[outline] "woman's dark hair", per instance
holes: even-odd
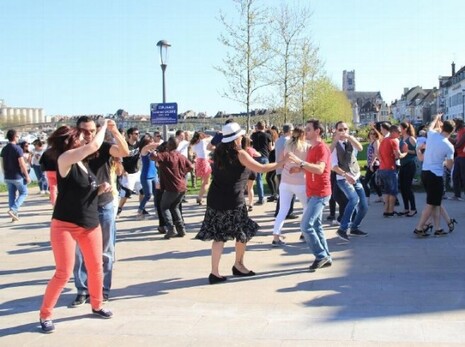
[[[400,125],[403,129],[405,129],[408,135],[414,137],[416,136],[414,127],[413,126],[411,123],[403,122],[401,122]]]
[[[227,143],[220,143],[216,148],[213,154],[213,160],[216,166],[220,169],[226,169],[231,166],[234,162],[238,161],[238,153],[235,141],[232,141]]]
[[[139,143],[139,150],[143,150],[141,149],[148,144],[152,141],[153,141],[153,137],[149,134],[147,132],[142,138]]]
[[[190,141],[190,144],[193,145],[197,144],[200,140],[200,133],[198,132],[194,132],[194,133]]]
[[[65,125],[60,127],[56,130],[48,137],[47,142],[51,149],[51,158],[55,160],[63,153],[71,149],[76,148],[80,146],[80,131],[76,128]]]
[[[26,141],[21,141],[23,142],[19,143],[19,146],[22,148],[23,152],[28,153],[29,153],[29,143]]]

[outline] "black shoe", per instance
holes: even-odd
[[[72,301],[71,307],[77,307],[82,305],[86,303],[87,302],[89,302],[90,296],[85,294],[78,294],[73,302]]]
[[[328,256],[321,259],[315,259],[315,260],[309,268],[310,273],[311,272],[315,272],[318,269],[324,267],[324,265],[331,261],[331,258]]]
[[[267,198],[267,202],[273,202],[277,200],[278,199],[274,196],[270,196]]]
[[[92,309],[92,313],[104,319],[108,319],[112,318],[113,314],[110,310],[102,308],[100,310],[96,310]]]
[[[163,226],[159,226],[158,228],[158,232],[161,234],[166,234],[166,228]]]
[[[184,203],[188,203],[188,200],[185,198],[183,198],[181,202]]]
[[[434,236],[445,236],[449,233],[447,231],[446,233],[443,229],[439,229],[434,232]]]
[[[177,236],[177,232],[176,232],[173,230],[168,229],[167,233],[164,236],[165,239],[169,239]]]
[[[232,273],[234,274],[232,275],[245,277],[252,276],[256,275],[256,273],[252,271],[247,272],[249,273],[244,273],[240,271],[234,266],[232,268]]]
[[[218,277],[212,274],[210,274],[208,278],[210,284],[215,284],[223,282],[227,280],[227,277],[222,277],[224,276]]]
[[[144,215],[150,215],[149,212],[147,212],[144,208],[142,211],[143,216]]]
[[[45,320],[41,319],[40,318],[40,323],[42,332],[45,333],[51,333],[55,331],[55,326],[52,320],[48,319]]]
[[[422,230],[414,229],[414,231],[413,231],[416,236],[421,237],[427,237],[431,235],[427,232],[429,228],[428,226],[426,229]]]
[[[343,229],[338,229],[337,232],[337,236],[342,240],[346,242],[350,242],[349,238],[346,231],[342,230]]]
[[[365,232],[364,232],[359,229],[354,229],[356,230],[351,230],[350,233],[351,236],[358,236],[365,237],[369,234]]]
[[[258,200],[257,203],[256,201],[254,205],[263,205],[264,203],[264,201],[262,200]]]
[[[291,220],[300,218],[295,214],[292,213],[288,215],[287,214],[286,219]]]
[[[117,212],[117,216],[119,216],[121,214],[122,210],[122,208],[120,207],[118,207]]]
[[[326,219],[327,221],[331,221],[337,218],[333,215],[328,215]]]
[[[449,223],[447,223],[448,229],[449,229],[449,233],[453,232],[455,228],[455,224],[459,223],[453,218],[451,218]]]
[[[299,240],[302,241],[306,242],[305,241],[305,238],[303,234],[303,233],[299,236]]]
[[[109,301],[109,295],[107,294],[103,294],[103,302],[105,303]]]
[[[272,247],[278,247],[286,245],[286,243],[279,239],[278,241],[273,240],[272,243]]]

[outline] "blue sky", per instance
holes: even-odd
[[[148,114],[150,102],[161,102],[161,72],[156,44],[162,38],[172,43],[166,75],[168,102],[178,102],[180,112],[190,109],[214,115],[216,111],[237,112],[242,110],[241,105],[220,96],[226,84],[223,76],[212,67],[220,64],[225,53],[217,38],[224,29],[218,19],[220,9],[231,18],[237,16],[231,0],[173,0],[169,1],[149,0],[0,0],[0,98],[11,107],[43,107],[47,115],[64,114],[111,114],[121,107],[131,114]],[[312,22],[308,32],[318,45],[327,75],[340,87],[343,69],[356,71],[356,90],[361,91],[381,91],[383,98],[389,102],[401,96],[404,87],[419,85],[425,88],[437,86],[438,75],[450,75],[452,60],[456,62],[457,70],[465,64],[465,48],[463,44],[465,3],[461,0],[388,0],[315,0],[299,2],[309,4],[313,12]],[[262,0],[270,5],[279,4],[278,0]]]

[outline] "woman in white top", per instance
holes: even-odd
[[[203,205],[203,197],[207,191],[212,170],[211,168],[209,154],[210,156],[210,152],[207,148],[211,141],[211,137],[201,132],[195,132],[190,142],[192,149],[196,156],[195,163],[195,172],[196,176],[202,179],[201,185],[198,196],[196,200],[198,205]]]
[[[295,194],[305,210],[307,200],[305,175],[297,163],[287,162],[284,167],[281,175],[281,179],[279,189],[279,199],[280,207],[274,225],[272,246],[275,247],[286,244],[280,240],[281,232],[286,216],[289,210],[293,195]],[[285,147],[282,156],[284,157],[288,153],[293,153],[303,161],[305,161],[309,146],[306,142],[304,129],[300,127],[296,127],[293,131],[290,139],[286,141]],[[278,162],[283,158],[277,158]]]

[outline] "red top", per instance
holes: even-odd
[[[456,153],[458,157],[465,157],[465,153],[463,150],[465,147],[465,142],[463,145],[458,148],[455,149]],[[460,139],[464,136],[465,136],[465,128],[460,128],[456,135],[456,140],[458,143]]]
[[[399,149],[399,140],[392,138],[388,137],[383,139],[379,147],[379,151],[380,163],[379,169],[384,170],[395,170],[396,168],[394,151]]]
[[[315,164],[322,162],[326,164],[323,172],[321,175],[305,171],[306,183],[306,191],[307,197],[325,197],[331,195],[331,189],[330,174],[331,170],[330,161],[330,155],[331,155],[329,147],[323,142],[319,142],[314,145],[308,150],[306,160],[308,163]]]

